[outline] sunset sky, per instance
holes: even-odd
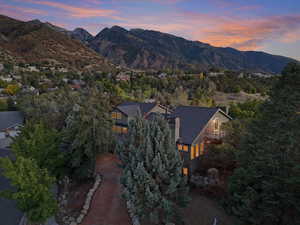
[[[300,60],[300,0],[192,0],[0,0],[0,13],[15,18],[23,20],[39,19],[44,22],[46,21],[70,30],[79,27],[84,28],[94,35],[105,27],[110,27],[114,25],[118,25],[128,29],[133,28],[140,28],[156,30],[173,34],[193,40],[197,40],[208,43],[215,46],[228,46],[243,50],[258,50],[292,57]]]

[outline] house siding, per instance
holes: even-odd
[[[211,119],[208,123],[206,127],[198,136],[193,142],[192,145],[188,145],[188,152],[185,152],[177,148],[177,150],[181,152],[181,155],[184,162],[184,164],[183,164],[186,169],[187,167],[189,172],[189,176],[190,176],[194,173],[201,167],[200,162],[201,157],[207,152],[209,144],[206,142],[210,137],[215,138],[221,138],[221,136],[211,135],[209,135],[214,133],[215,119],[218,119],[219,123],[219,128],[220,130],[222,124],[228,122],[229,118],[224,115],[220,112],[217,112]],[[191,148],[192,146],[196,146],[198,143],[199,149],[200,152],[200,145],[203,144],[204,150],[204,154],[194,158],[195,159],[191,159]]]

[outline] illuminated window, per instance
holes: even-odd
[[[199,145],[197,143],[195,147],[196,153],[196,157],[199,157],[200,153],[199,155]]]
[[[111,114],[111,118],[114,119],[121,119],[122,117],[121,113],[117,112],[112,112]]]
[[[113,132],[120,134],[123,134],[121,133],[126,134],[128,132],[128,128],[114,125],[112,128]]]
[[[190,159],[193,160],[194,158],[194,154],[195,150],[194,152],[195,149],[192,145],[190,153]]]
[[[188,168],[183,168],[183,174],[187,176],[188,174]]]
[[[117,126],[113,125],[112,127],[112,131],[116,133],[117,133]]]
[[[178,150],[182,150],[183,148],[183,146],[179,144],[178,145]]]
[[[122,133],[125,134],[129,133],[128,132],[128,128],[124,127],[122,129]]]
[[[203,155],[204,153],[204,145],[203,141],[200,145],[200,155]]]
[[[183,151],[189,152],[188,151],[188,145],[184,145],[183,147]]]
[[[121,113],[117,113],[117,119],[121,119],[122,118],[122,114]]]

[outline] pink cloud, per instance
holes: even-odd
[[[23,7],[13,6],[5,4],[1,4],[1,8],[0,9],[3,10],[9,10],[18,12],[23,13],[33,14],[40,15],[47,15],[48,13],[46,11],[38,9]]]
[[[1,4],[0,10],[0,14],[1,14],[16,18],[23,20],[33,19],[33,15],[45,15],[49,14],[47,12],[43,10],[37,9],[32,8],[24,7],[13,6],[5,4]]]
[[[62,3],[47,1],[28,0],[24,0],[24,1],[41,5],[51,6],[49,7],[57,8],[64,11],[68,13],[69,16],[76,18],[82,18],[101,17],[113,17],[117,12],[118,11],[107,9],[94,8],[82,7],[77,7],[69,5]]]

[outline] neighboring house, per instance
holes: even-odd
[[[0,223],[4,225],[19,225],[21,219],[23,215],[23,213],[17,209],[16,202],[12,200],[0,197]],[[8,179],[3,176],[3,172],[1,168],[0,169],[0,192],[5,190],[9,190],[13,189]],[[0,147],[0,158],[7,157],[12,157],[12,153],[10,150],[6,149],[1,149]]]
[[[170,114],[170,110],[167,108],[159,104],[155,103],[147,103],[129,102],[125,102],[115,107],[115,108],[111,113],[111,118],[115,121],[115,125],[113,127],[113,131],[120,134],[126,134],[128,130],[128,125],[130,121],[131,120],[138,116],[143,116],[141,117],[145,118],[149,117],[152,113],[166,114]]]
[[[130,81],[130,75],[125,73],[119,73],[116,77],[116,81]]]
[[[40,72],[40,70],[35,66],[29,66],[27,69],[28,71],[33,72]]]
[[[208,75],[210,77],[216,77],[225,75],[224,72],[209,72]]]
[[[172,112],[167,108],[156,103],[144,103],[126,102],[119,105],[112,111],[112,117],[115,121],[115,125],[113,127],[113,131],[120,134],[126,134],[128,130],[128,122],[133,118],[139,115],[146,119],[150,119],[157,114],[161,114],[168,121],[173,132],[178,151],[180,151],[181,155],[184,160],[184,164],[183,173],[186,175],[190,175],[198,169],[200,157],[206,152],[209,144],[214,143],[220,143],[225,134],[221,127],[222,124],[231,120],[231,117],[218,108],[212,108],[188,106],[179,106]]]
[[[8,111],[6,112],[0,112],[0,148],[4,148],[9,147],[12,141],[11,137],[13,137],[17,136],[19,132],[19,128],[24,124],[24,117],[22,112],[16,111]]]
[[[166,73],[162,73],[157,76],[162,79],[167,77],[167,74]]]
[[[63,73],[67,73],[68,71],[68,69],[66,68],[59,68],[58,71]]]
[[[6,82],[12,82],[13,79],[9,76],[10,77],[5,77],[1,76],[0,79]]]

